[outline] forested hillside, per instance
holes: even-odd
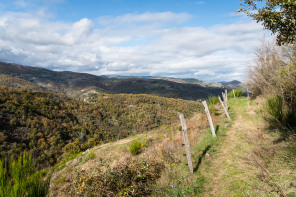
[[[62,96],[51,93],[39,92],[33,92],[26,90],[15,90],[4,87],[0,87],[0,149],[2,157],[19,155],[22,151],[27,150],[32,153],[34,158],[40,167],[53,165],[60,159],[62,155],[73,154],[83,151],[93,146],[126,137],[133,133],[140,133],[160,126],[164,124],[170,124],[178,119],[177,112],[181,112],[189,116],[200,110],[200,106],[199,102],[178,100],[146,95],[116,95],[104,94],[97,96],[91,98],[90,103],[75,100]]]
[[[135,94],[148,94],[172,98],[181,98],[187,100],[194,100],[206,98],[210,95],[216,95],[222,91],[222,88],[206,87],[196,84],[179,83],[160,79],[142,79],[138,78],[118,79],[104,78],[102,77],[84,73],[79,73],[66,71],[60,72],[34,67],[8,63],[0,62],[0,73],[24,80],[36,85],[45,90],[57,93],[62,93],[74,98],[85,98],[94,93],[107,93],[116,94],[120,93]],[[7,82],[10,86],[8,87],[16,87]]]

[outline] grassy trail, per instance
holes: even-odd
[[[296,191],[295,183],[296,177],[295,163],[296,159],[294,149],[290,150],[291,144],[286,141],[276,143],[280,136],[276,133],[272,134],[266,132],[264,122],[255,111],[258,110],[258,106],[255,104],[250,105],[248,98],[239,98],[229,100],[230,109],[233,120],[231,128],[226,133],[226,137],[216,145],[211,152],[210,158],[205,160],[202,164],[200,171],[206,179],[204,186],[204,190],[201,196],[294,196]],[[291,154],[289,158],[286,157],[287,154]]]

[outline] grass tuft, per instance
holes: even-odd
[[[129,147],[130,147],[130,152],[132,155],[136,155],[140,153],[141,151],[142,145],[140,141],[136,140],[135,140],[132,142],[131,143]]]
[[[32,155],[25,152],[23,152],[18,158],[17,160],[11,159],[10,161],[0,160],[0,197],[15,197],[22,196],[39,197],[46,196],[48,192],[49,184],[49,180],[42,180],[46,174],[45,170],[35,172],[33,163],[32,159]]]
[[[213,113],[215,112],[215,104],[219,103],[219,100],[217,96],[210,96],[209,98],[208,96],[208,100],[209,110],[212,114]]]

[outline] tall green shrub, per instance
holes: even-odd
[[[46,175],[45,171],[40,171],[34,172],[34,168],[31,154],[25,152],[19,156],[17,160],[12,159],[8,161],[4,160],[5,159],[0,160],[0,197],[39,197],[46,196],[49,186],[49,181],[41,179]]]
[[[208,97],[208,102],[207,102],[209,106],[207,107],[209,107],[209,111],[213,113],[215,112],[215,104],[219,103],[219,100],[217,96],[212,96]]]
[[[277,95],[278,96],[273,97],[269,97],[266,104],[265,109],[268,115],[266,118],[271,125],[274,126],[278,125],[282,127],[280,128],[284,128],[295,132],[296,125],[295,118],[296,120],[296,115],[293,110],[286,106],[282,97]]]
[[[277,97],[271,97],[267,99],[267,103],[265,109],[268,114],[271,118],[270,117],[270,121],[281,122],[284,120],[283,105],[283,99],[279,96],[275,96]]]

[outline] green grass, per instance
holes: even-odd
[[[46,196],[48,192],[49,186],[49,180],[43,180],[44,176],[46,175],[46,171],[35,171],[31,155],[25,152],[19,156],[17,160],[12,159],[8,161],[0,160],[0,197],[17,197],[21,196],[39,197]]]

